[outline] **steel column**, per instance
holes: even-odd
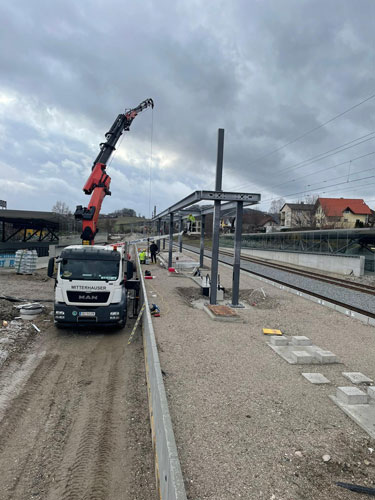
[[[172,262],[173,242],[173,213],[171,213],[169,219],[169,246],[168,263],[168,267],[172,267]]]
[[[161,232],[161,219],[157,219],[157,235],[160,236]]]
[[[240,273],[240,263],[241,243],[242,231],[243,209],[243,202],[237,202],[236,215],[235,239],[234,254],[233,272],[232,287],[232,306],[239,306],[239,295]]]
[[[213,227],[211,265],[211,279],[210,302],[211,305],[215,305],[217,302],[218,269],[219,241],[221,200],[214,200]],[[216,172],[215,191],[222,191],[222,181],[223,161],[224,139],[224,129],[218,129],[218,138],[217,159]]]
[[[163,225],[163,235],[167,234],[166,233],[166,223],[164,220]],[[163,250],[165,250],[165,248],[166,242],[165,244],[166,238],[163,238]]]
[[[204,263],[204,248],[205,228],[205,221],[206,217],[207,216],[203,215],[201,217],[201,226],[200,245],[200,267],[203,267]]]
[[[182,217],[180,217],[179,220],[179,233],[178,240],[179,252],[182,253],[182,240],[183,222]]]

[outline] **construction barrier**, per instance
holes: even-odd
[[[149,407],[152,441],[155,459],[155,471],[157,486],[161,500],[187,500],[186,493],[176,446],[167,400],[160,364],[147,294],[138,255],[135,248],[138,275],[141,281],[140,298],[140,304],[145,306],[142,318],[142,326],[145,362]]]

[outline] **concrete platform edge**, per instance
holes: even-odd
[[[157,486],[161,500],[187,500],[185,488],[174,435],[160,364],[157,346],[155,338],[145,284],[140,265],[137,255],[137,270],[141,281],[142,299],[146,305],[142,320],[142,324],[145,364],[152,440],[155,457],[155,473]]]

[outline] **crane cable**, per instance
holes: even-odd
[[[151,126],[151,130],[150,151],[150,159],[149,180],[149,200],[148,213],[150,218],[152,218],[151,207],[151,202],[152,176],[153,156],[153,129],[154,115],[154,111],[152,107]]]

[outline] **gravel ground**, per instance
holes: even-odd
[[[375,448],[375,442],[331,402],[327,395],[335,394],[337,386],[350,385],[340,372],[347,371],[360,371],[374,379],[375,329],[341,314],[280,290],[241,273],[241,288],[246,291],[263,289],[272,306],[268,308],[250,305],[239,313],[245,324],[214,322],[201,310],[193,309],[189,303],[196,298],[193,281],[187,278],[168,277],[166,271],[155,265],[149,267],[157,278],[146,282],[152,302],[161,306],[161,317],[153,320],[180,459],[189,500],[230,500],[236,498],[282,500],[345,500],[368,497],[343,490],[334,484],[338,481],[374,486],[375,470],[375,454],[368,449]],[[264,328],[279,328],[287,335],[306,335],[316,344],[335,353],[342,363],[322,367],[289,365],[266,345],[267,338],[261,333]],[[300,373],[321,371],[332,383],[326,386],[314,386],[304,379]],[[232,270],[220,266],[221,283],[226,287],[231,287]],[[324,454],[331,455],[327,463],[322,458]]]
[[[362,309],[372,313],[375,313],[375,296],[362,293],[347,289],[334,285],[324,283],[317,280],[304,277],[289,273],[285,271],[275,269],[259,264],[242,261],[240,268],[259,273],[270,279],[274,279],[282,281],[286,284],[290,284],[323,296],[329,298],[345,303],[349,307],[353,307]],[[221,255],[221,261],[230,264],[233,262],[233,258]],[[206,250],[205,255],[210,256],[211,252]],[[189,247],[195,250],[194,247]]]

